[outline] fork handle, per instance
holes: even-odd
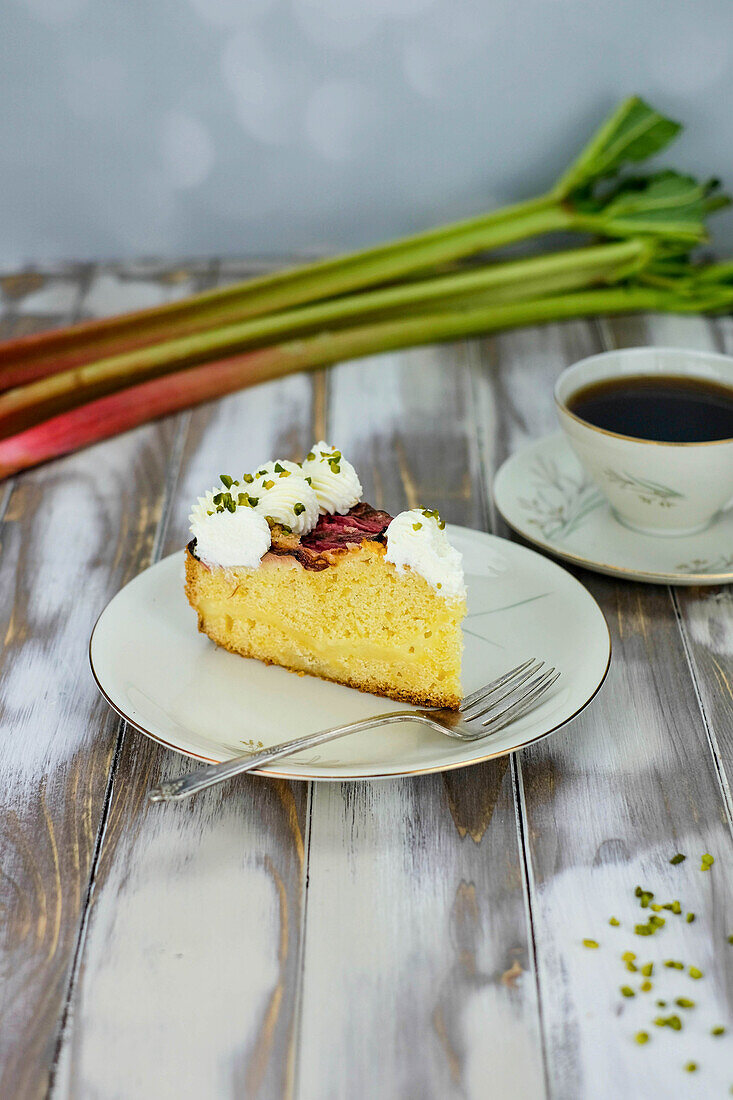
[[[185,775],[165,782],[149,791],[148,798],[153,802],[180,801],[200,791],[238,775],[255,770],[275,760],[292,754],[304,749],[318,746],[341,737],[381,725],[408,720],[425,721],[418,713],[413,711],[403,711],[377,715],[359,722],[354,722],[281,743],[253,754],[247,754],[216,764],[205,766]]]

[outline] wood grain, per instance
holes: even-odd
[[[357,784],[316,784],[313,794],[298,1095],[304,1098],[349,1097],[484,1097],[490,1081],[493,1094],[508,1098],[542,1096],[543,1074],[534,978],[524,905],[522,855],[518,845],[511,770],[506,759],[441,776]],[[481,527],[485,522],[485,504],[476,472],[473,417],[463,348],[447,347],[412,351],[341,366],[330,372],[328,433],[357,465],[369,501],[394,512],[419,504],[438,507],[446,520]]]
[[[730,1083],[731,1038],[711,1039],[710,1026],[730,1023],[732,1001],[730,792],[733,745],[733,620],[730,588],[675,590],[625,583],[577,571],[607,613],[615,644],[612,671],[597,701],[572,726],[516,757],[438,776],[359,784],[302,784],[245,777],[181,806],[148,806],[147,787],[190,765],[120,725],[97,697],[86,668],[86,643],[93,620],[112,594],[150,561],[183,545],[191,501],[224,469],[240,472],[271,452],[298,457],[317,436],[331,436],[356,463],[371,502],[394,511],[420,503],[439,507],[446,520],[502,532],[488,495],[493,473],[506,454],[553,427],[551,382],[567,363],[603,347],[650,342],[733,350],[733,321],[646,317],[550,326],[450,347],[415,350],[271,383],[127,435],[18,478],[0,492],[0,700],[0,1096],[64,1098],[161,1097],[409,1097],[596,1098],[724,1095]],[[156,302],[272,266],[263,262],[67,266],[0,277],[0,336]],[[633,895],[638,883],[696,913],[694,924],[666,912],[666,926],[652,939],[634,936],[633,925],[648,915]],[[648,1026],[657,998],[694,997],[680,1033]],[[657,962],[650,995],[619,958],[627,948]],[[706,972],[700,982],[658,964],[665,958],[683,959]],[[698,870],[705,850],[717,857],[711,872]],[[645,1048],[632,1041],[641,1026],[653,1033]],[[667,862],[677,849],[689,856],[679,867]],[[681,1069],[690,1057],[701,1065],[695,1076]],[[601,942],[597,952],[581,947],[586,936]]]
[[[94,620],[113,593],[149,560],[163,501],[171,428],[164,422],[18,477],[10,490],[1,530],[0,627],[4,641],[0,671],[1,722],[0,753],[0,904],[3,913],[0,965],[4,978],[0,994],[0,1095],[21,1098],[45,1095],[54,1061],[58,1034],[85,909],[96,838],[105,807],[108,775],[119,727],[99,697],[87,669],[87,643]],[[53,286],[58,287],[67,304],[69,276],[61,274],[22,294],[15,286],[10,309],[15,333],[64,319],[53,313]],[[23,308],[30,294],[45,294],[41,319]]]
[[[191,763],[127,730],[121,743],[107,825],[102,842],[82,962],[60,1063],[57,1094],[64,1097],[286,1096],[291,1093],[300,963],[310,785],[245,776],[177,807],[147,804],[146,791],[161,779],[188,769]],[[201,408],[181,418],[183,432],[159,543],[162,553],[180,552],[186,543],[190,504],[226,470],[240,474],[271,454],[300,457],[313,443],[313,379],[298,376],[268,384]]]
[[[733,820],[733,641],[733,586],[725,586],[671,589],[671,595],[682,633],[724,795],[729,819]],[[607,346],[620,347],[646,343],[733,354],[733,319],[725,318],[710,321],[700,317],[649,316],[614,319],[603,326]],[[733,557],[733,546],[721,546],[721,553]]]
[[[579,576],[602,605],[612,631],[614,658],[607,682],[591,708],[565,730],[521,753],[521,776],[529,875],[529,897],[536,940],[541,1011],[545,1026],[551,1095],[564,1098],[660,1095],[718,1096],[728,1087],[729,1055],[708,1033],[713,1019],[729,1020],[731,1007],[730,952],[726,951],[725,930],[731,909],[731,840],[716,769],[672,602],[666,589],[615,581],[580,571]],[[600,331],[593,324],[574,323],[508,334],[485,343],[474,374],[479,413],[502,427],[484,435],[484,460],[489,478],[505,454],[555,427],[550,389],[559,371],[579,357],[601,349]],[[636,937],[632,928],[649,913],[639,909],[633,888],[641,883],[664,901],[676,899],[698,915],[692,925],[668,913],[667,926],[654,939]],[[632,1036],[658,1014],[654,997],[693,996],[701,1007],[680,1033],[651,1026],[652,1042],[639,1048]],[[626,971],[619,955],[629,949],[656,963],[653,993],[640,994],[638,977]],[[694,982],[660,966],[660,959],[672,957],[696,964],[706,973],[705,981]],[[699,872],[700,853],[710,851],[718,860],[713,872]],[[681,1068],[689,1058],[699,1062],[705,1071],[689,1078]],[[677,868],[667,862],[679,850],[690,857]],[[633,1000],[621,996],[620,987],[628,983],[638,991]],[[586,936],[601,942],[598,952],[581,946]],[[607,924],[612,913],[622,922],[619,929]]]

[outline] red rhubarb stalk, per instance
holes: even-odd
[[[387,322],[315,336],[179,371],[92,401],[0,441],[0,477],[6,477],[21,470],[107,438],[157,418],[285,374],[407,346],[450,340],[522,325],[601,313],[649,310],[693,312],[730,305],[733,300],[733,287],[716,287],[685,298],[660,289],[636,286],[584,291],[536,300]]]
[[[250,349],[312,334],[415,314],[419,311],[432,314],[522,300],[606,282],[614,282],[646,266],[656,253],[652,242],[632,240],[532,257],[522,260],[480,267],[471,271],[348,296],[223,327],[90,363],[0,393],[0,438],[9,429],[15,432],[63,411],[129,385],[186,367],[225,357]]]
[[[185,300],[111,319],[87,322],[59,331],[17,339],[0,348],[0,365],[6,369],[4,388],[22,384],[93,361],[287,309],[405,280],[473,255],[558,229],[614,238],[644,237],[693,244],[706,238],[705,217],[726,200],[718,199],[711,205],[710,186],[668,171],[607,187],[605,183],[627,164],[638,163],[659,152],[678,134],[680,127],[634,96],[619,104],[548,194],[509,207],[357,252],[200,294]]]

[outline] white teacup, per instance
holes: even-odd
[[[555,385],[555,398],[561,426],[583,467],[607,498],[617,518],[631,528],[647,534],[667,536],[687,535],[706,528],[721,511],[733,504],[733,439],[694,443],[671,443],[637,439],[601,429],[579,418],[568,409],[568,402],[580,389],[597,382],[626,375],[676,375],[717,381],[733,387],[733,358],[719,354],[671,348],[643,347],[610,351],[581,360],[563,372]]]

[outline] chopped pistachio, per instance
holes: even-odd
[[[646,924],[636,924],[635,927],[635,934],[643,936],[649,936],[653,934],[654,930],[653,928]]]
[[[273,468],[275,473],[279,474],[285,472],[285,468],[278,462],[276,462]]]
[[[641,984],[640,988],[642,992],[648,992],[652,990],[653,986],[652,981],[646,980]]]
[[[727,940],[729,944],[733,944],[733,934],[729,934],[731,935],[728,935]]]
[[[247,484],[251,484],[255,481],[253,475],[247,473],[242,476],[242,481]]]
[[[263,481],[263,487],[266,491],[274,487],[275,482],[272,480],[266,480],[268,481]]]
[[[666,923],[665,919],[655,914],[652,914],[649,919],[649,924],[657,928],[663,927]]]
[[[693,1072],[697,1071],[698,1067],[697,1063],[691,1061],[687,1063],[684,1068],[688,1072]]]
[[[671,858],[669,862],[674,865],[676,865],[682,862],[686,859],[686,856],[678,852],[674,857]]]
[[[626,969],[631,972],[637,972],[638,968],[634,962],[628,961],[626,964]]]
[[[653,962],[645,963],[641,968],[641,973],[646,977],[651,977],[653,973]]]
[[[649,1040],[649,1034],[645,1031],[638,1031],[635,1036],[635,1041],[641,1045],[646,1044]]]
[[[418,522],[417,522],[412,525],[413,529],[413,530],[417,531],[423,527],[422,523]]]
[[[316,457],[314,452],[310,451],[306,456],[306,460],[309,461],[313,461]]]
[[[441,518],[437,510],[432,510],[422,509],[422,514],[429,518],[433,518],[437,521],[438,526],[441,530],[445,528],[445,522]]]
[[[688,998],[684,997],[680,997],[675,999],[675,1004],[682,1008],[689,1009],[695,1007],[695,1002]]]
[[[294,504],[293,509],[294,514],[297,516],[301,515],[306,510],[305,506],[302,502],[298,502]]]
[[[689,923],[693,923],[695,919],[695,913],[693,912],[688,912],[686,915],[686,922]]]
[[[681,961],[675,960],[664,960],[664,967],[680,970],[684,969],[684,965]]]
[[[656,1001],[657,1006],[661,1008],[665,1008],[667,1006],[667,1002],[664,1000],[660,999]]]
[[[701,870],[705,871],[710,869],[710,868],[714,863],[714,857],[708,853],[704,853],[701,858]]]
[[[700,969],[690,966],[688,972],[690,977],[696,980],[703,977],[703,973]]]
[[[620,987],[621,994],[625,997],[630,998],[635,996],[635,992],[629,985]]]
[[[675,1030],[682,1030],[682,1022],[679,1016],[672,1014],[667,1019],[668,1025]]]
[[[614,926],[619,926],[620,922],[616,917],[612,916],[608,921],[609,925]]]
[[[726,1029],[722,1026],[717,1026],[711,1029],[711,1035],[716,1036],[720,1036],[725,1034]]]
[[[653,911],[659,913],[663,908],[667,907],[660,904],[655,903],[650,906],[650,907]]]
[[[634,961],[637,957],[635,953],[630,951],[626,951],[621,955],[622,961],[627,962]]]
[[[599,947],[598,942],[592,939],[587,938],[582,941],[584,946],[587,948],[592,948],[594,949]]]
[[[671,905],[671,909],[674,914],[677,915],[681,914],[681,905],[678,900],[674,900]]]
[[[640,906],[643,908],[647,908],[651,900],[654,896],[653,892],[647,891],[643,891],[640,896]]]

